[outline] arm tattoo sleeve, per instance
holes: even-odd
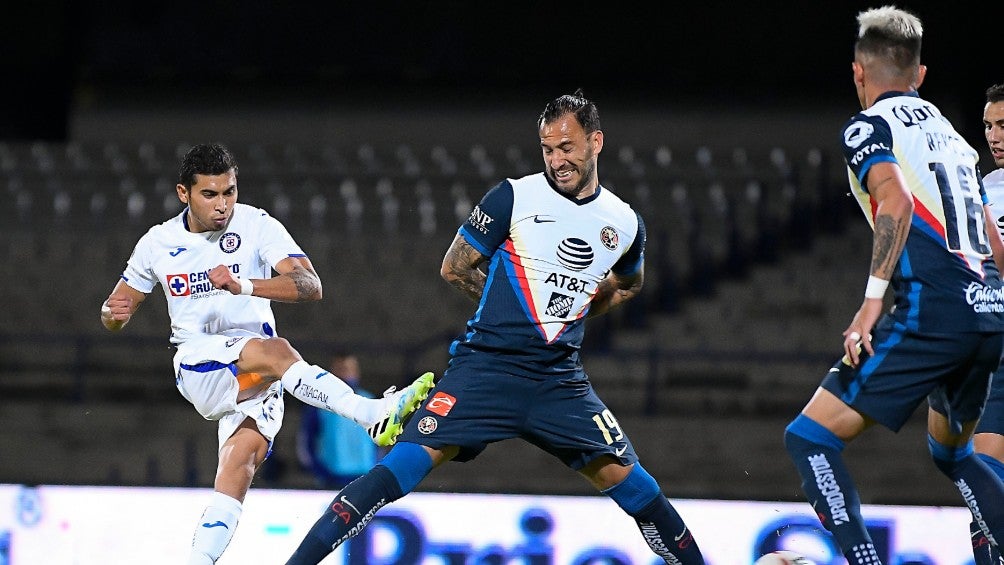
[[[871,273],[886,279],[891,278],[899,257],[899,252],[902,248],[902,244],[906,237],[906,231],[902,221],[886,215],[878,215],[875,220],[873,250],[871,268]]]
[[[299,264],[291,271],[287,275],[295,284],[297,291],[297,301],[307,300],[316,295],[320,290],[320,282],[318,276],[313,272]]]
[[[446,281],[476,302],[480,301],[487,276],[477,267],[487,259],[464,240],[461,236],[457,236],[447,253],[443,266],[443,277]]]
[[[590,308],[587,318],[598,316],[636,296],[643,286],[643,275],[639,273],[630,277],[621,277],[611,274],[599,281],[595,294],[590,304]]]

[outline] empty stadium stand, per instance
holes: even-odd
[[[797,480],[780,450],[781,429],[812,392],[839,344],[839,334],[860,297],[863,252],[869,236],[844,193],[838,156],[794,136],[789,144],[707,145],[693,135],[670,144],[661,139],[608,142],[599,164],[602,182],[643,213],[649,232],[645,289],[638,299],[587,326],[586,368],[599,390],[632,435],[647,465],[676,497],[798,499]],[[12,436],[0,455],[0,481],[33,483],[209,485],[215,464],[215,433],[176,393],[170,371],[169,325],[162,297],[153,295],[123,333],[109,336],[98,323],[97,310],[124,265],[134,243],[149,226],[179,212],[174,167],[190,143],[150,136],[137,141],[93,135],[67,143],[0,143],[0,186],[9,205],[1,210],[0,245],[9,323],[0,332],[0,421]],[[432,144],[419,140],[303,143],[278,136],[268,142],[235,140],[229,144],[240,161],[240,199],[280,217],[312,258],[324,284],[325,301],[312,305],[275,305],[280,330],[307,358],[323,364],[332,344],[357,349],[375,390],[405,381],[419,369],[443,370],[448,348],[474,307],[439,279],[439,263],[457,228],[483,193],[503,178],[538,171],[538,148],[489,139],[463,143],[453,136]],[[423,489],[587,493],[589,486],[527,445],[508,441],[469,465],[446,465]],[[931,470],[904,470],[917,475],[908,492],[874,469],[860,472],[882,488],[862,491],[867,502],[955,503],[954,496]],[[276,444],[275,470],[258,480],[279,487],[311,487],[308,476],[296,468],[292,440],[299,410],[289,402],[285,435]],[[881,436],[874,449],[912,449]],[[519,470],[532,461],[536,472],[530,478]]]

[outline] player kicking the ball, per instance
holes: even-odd
[[[189,565],[216,563],[231,539],[242,511],[242,504],[257,469],[267,457],[283,419],[283,391],[306,403],[341,415],[365,427],[378,445],[393,445],[405,422],[433,387],[433,375],[427,372],[402,391],[390,391],[381,399],[370,399],[355,394],[349,385],[320,367],[306,363],[288,341],[277,336],[270,301],[299,302],[321,299],[321,284],[308,259],[281,224],[261,209],[237,203],[237,163],[229,151],[222,145],[196,145],[187,152],[180,166],[177,196],[187,206],[181,214],[150,229],[138,242],[119,281],[101,309],[101,321],[108,330],[118,331],[129,321],[149,292],[159,283],[165,291],[172,328],[171,342],[175,345],[174,372],[179,391],[205,419],[218,421],[219,459],[212,500],[197,523]]]

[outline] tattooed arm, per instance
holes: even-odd
[[[253,295],[280,302],[299,302],[320,300],[322,296],[322,289],[320,280],[307,257],[287,257],[278,263],[275,267],[277,275],[267,279],[253,279],[254,288]],[[220,265],[210,271],[209,276],[211,282],[218,288],[223,288],[234,294],[240,294],[241,284],[239,280],[232,275],[226,266]]]
[[[914,208],[913,197],[908,188],[899,166],[893,163],[877,163],[870,168],[867,177],[869,192],[876,201],[873,245],[870,275],[889,281],[893,276],[908,235]]]
[[[618,275],[612,272],[598,283],[596,292],[590,304],[587,318],[598,316],[636,296],[643,286],[643,270],[639,270],[636,274],[628,276]]]
[[[441,267],[441,273],[442,278],[476,302],[480,301],[487,276],[477,267],[488,259],[468,243],[459,233],[458,233],[447,251]]]
[[[914,207],[913,196],[897,163],[883,162],[872,165],[867,174],[867,185],[870,194],[875,201],[873,244],[871,258],[870,275],[887,281],[893,277],[910,229]],[[865,298],[859,310],[845,332],[845,351],[854,366],[858,363],[857,339],[852,339],[851,333],[860,336],[860,344],[869,354],[873,354],[870,334],[884,307],[883,298]]]

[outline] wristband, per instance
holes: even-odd
[[[885,293],[890,281],[873,276],[869,276],[864,295],[865,298],[878,299],[884,298]]]
[[[240,293],[242,295],[252,295],[254,290],[254,285],[250,279],[239,279],[240,285],[241,286]]]

